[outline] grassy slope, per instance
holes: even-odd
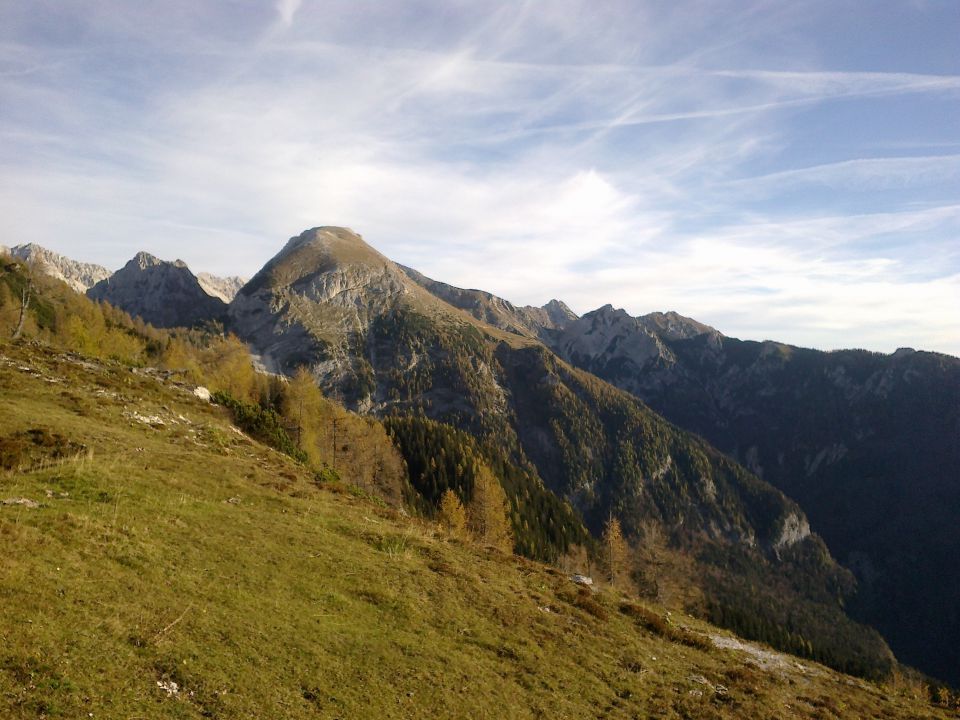
[[[89,451],[42,466],[33,452],[29,467],[0,472],[0,499],[26,497],[42,502],[39,508],[0,504],[0,716],[141,718],[588,717],[936,717],[938,711],[875,686],[807,664],[807,669],[759,670],[743,652],[687,648],[641,628],[618,610],[615,596],[600,592],[594,605],[579,599],[566,576],[524,560],[494,555],[438,538],[430,530],[368,500],[314,486],[297,465],[233,432],[220,410],[116,366],[83,367],[79,361],[38,347],[0,347],[0,436],[39,427],[86,445]],[[170,697],[157,682],[177,682],[180,695]],[[132,415],[164,418],[164,426],[152,427]],[[684,617],[678,621],[707,632],[708,627]]]

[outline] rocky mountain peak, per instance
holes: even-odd
[[[557,299],[553,299],[541,307],[555,328],[562,329],[570,322],[579,318],[565,303]]]
[[[615,308],[609,303],[597,309],[587,313],[579,319],[579,323],[568,323],[567,328],[574,324],[582,328],[589,328],[589,333],[594,333],[603,328],[609,329],[617,327],[629,327],[631,331],[641,326],[638,320],[630,315],[622,308]]]
[[[325,255],[329,260],[338,263],[374,262],[380,264],[389,261],[364,241],[360,235],[348,228],[333,226],[322,226],[306,230],[298,236],[291,238],[276,259],[306,252]]]
[[[202,272],[197,274],[197,279],[204,291],[213,297],[217,297],[226,303],[230,303],[239,291],[246,284],[247,279],[236,276],[221,277],[213,275],[209,273]]]
[[[709,334],[717,338],[721,337],[720,333],[713,328],[688,317],[683,316],[673,310],[665,312],[655,312],[642,316],[638,320],[647,328],[666,339],[675,340],[691,338],[704,334]]]
[[[106,268],[94,264],[78,262],[33,243],[28,243],[5,249],[11,256],[34,266],[41,272],[64,282],[76,291],[83,293],[98,282],[109,277],[111,273]]]
[[[198,280],[183,261],[164,261],[142,250],[110,277],[99,282],[86,292],[92,299],[105,301],[158,327],[192,326],[205,321],[224,318],[227,304],[205,292]]]
[[[372,321],[396,305],[401,298],[428,297],[427,293],[392,262],[368,245],[361,236],[347,228],[323,226],[310,229],[291,239],[236,295],[230,304],[229,313],[234,328],[253,345],[269,370],[291,371],[302,365],[310,365],[320,374],[322,364],[337,365],[329,358],[342,356],[355,340],[364,334]],[[277,308],[285,308],[282,316],[277,313]]]
[[[155,267],[163,264],[163,261],[151,254],[145,251],[140,251],[125,265],[124,269],[133,269],[144,270],[151,267]]]

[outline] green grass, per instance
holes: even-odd
[[[306,468],[232,430],[225,411],[115,365],[90,366],[38,346],[0,346],[0,439],[39,429],[43,438],[59,437],[45,458],[42,443],[29,446],[30,462],[0,471],[0,498],[28,497],[42,503],[38,509],[0,504],[0,716],[7,718],[562,718],[720,718],[947,717],[928,705],[819,667],[806,674],[766,672],[750,663],[749,656],[688,641],[717,631],[691,618],[673,615],[667,630],[646,622],[612,589],[585,595],[562,573],[546,566],[451,541],[386,506],[355,496],[337,482],[320,488]],[[645,607],[644,612],[663,620],[664,612]]]

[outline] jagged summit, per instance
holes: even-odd
[[[165,261],[157,257],[146,251],[139,251],[126,265],[125,267],[139,268],[141,271],[151,267],[155,267],[165,265],[169,265],[176,268],[189,270],[188,266],[183,260],[177,259],[173,261]]]
[[[707,325],[673,311],[653,312],[638,318],[646,327],[671,340],[691,338],[704,334],[709,334],[716,338],[720,337],[719,331]]]
[[[571,321],[578,319],[578,316],[563,302],[557,299],[553,299],[540,308],[540,309],[546,313],[548,317],[555,327],[561,328]]]
[[[197,279],[182,260],[164,261],[145,251],[141,251],[110,277],[99,282],[87,291],[88,296],[96,300],[103,300],[158,327],[192,326],[205,321],[223,319],[227,305],[223,301],[205,292]]]
[[[550,331],[560,329],[577,317],[563,302],[552,300],[542,307],[530,306],[515,306],[510,302],[491,293],[476,289],[462,289],[430,278],[411,268],[399,266],[408,277],[438,299],[468,313],[475,318],[496,328],[525,337],[543,340]]]
[[[19,245],[6,249],[11,256],[34,266],[43,273],[66,283],[77,292],[83,293],[97,283],[107,278],[111,275],[110,271],[103,267],[95,264],[79,262],[71,259],[33,243]]]
[[[247,283],[248,279],[237,276],[220,277],[206,272],[202,272],[197,274],[198,281],[205,292],[213,297],[216,297],[227,303],[231,302],[242,287]]]

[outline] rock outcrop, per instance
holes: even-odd
[[[220,277],[205,272],[197,273],[197,279],[200,285],[208,295],[218,298],[224,302],[229,304],[247,281],[247,279],[236,276]]]
[[[411,268],[398,266],[416,283],[441,300],[468,313],[477,319],[499,329],[529,338],[544,339],[549,331],[562,329],[569,323],[578,317],[560,300],[552,300],[542,307],[528,306],[516,306],[504,299],[485,291],[473,289],[462,289],[430,278]]]
[[[29,264],[45,274],[67,283],[72,288],[78,292],[83,293],[98,283],[110,277],[111,273],[105,268],[98,265],[76,261],[37,245],[31,243],[6,248],[6,253]]]
[[[145,252],[140,252],[122,268],[108,278],[94,285],[86,294],[92,299],[105,301],[157,327],[189,327],[209,321],[225,319],[227,305],[220,299],[211,296],[204,291],[196,277],[182,261],[163,261]]]

